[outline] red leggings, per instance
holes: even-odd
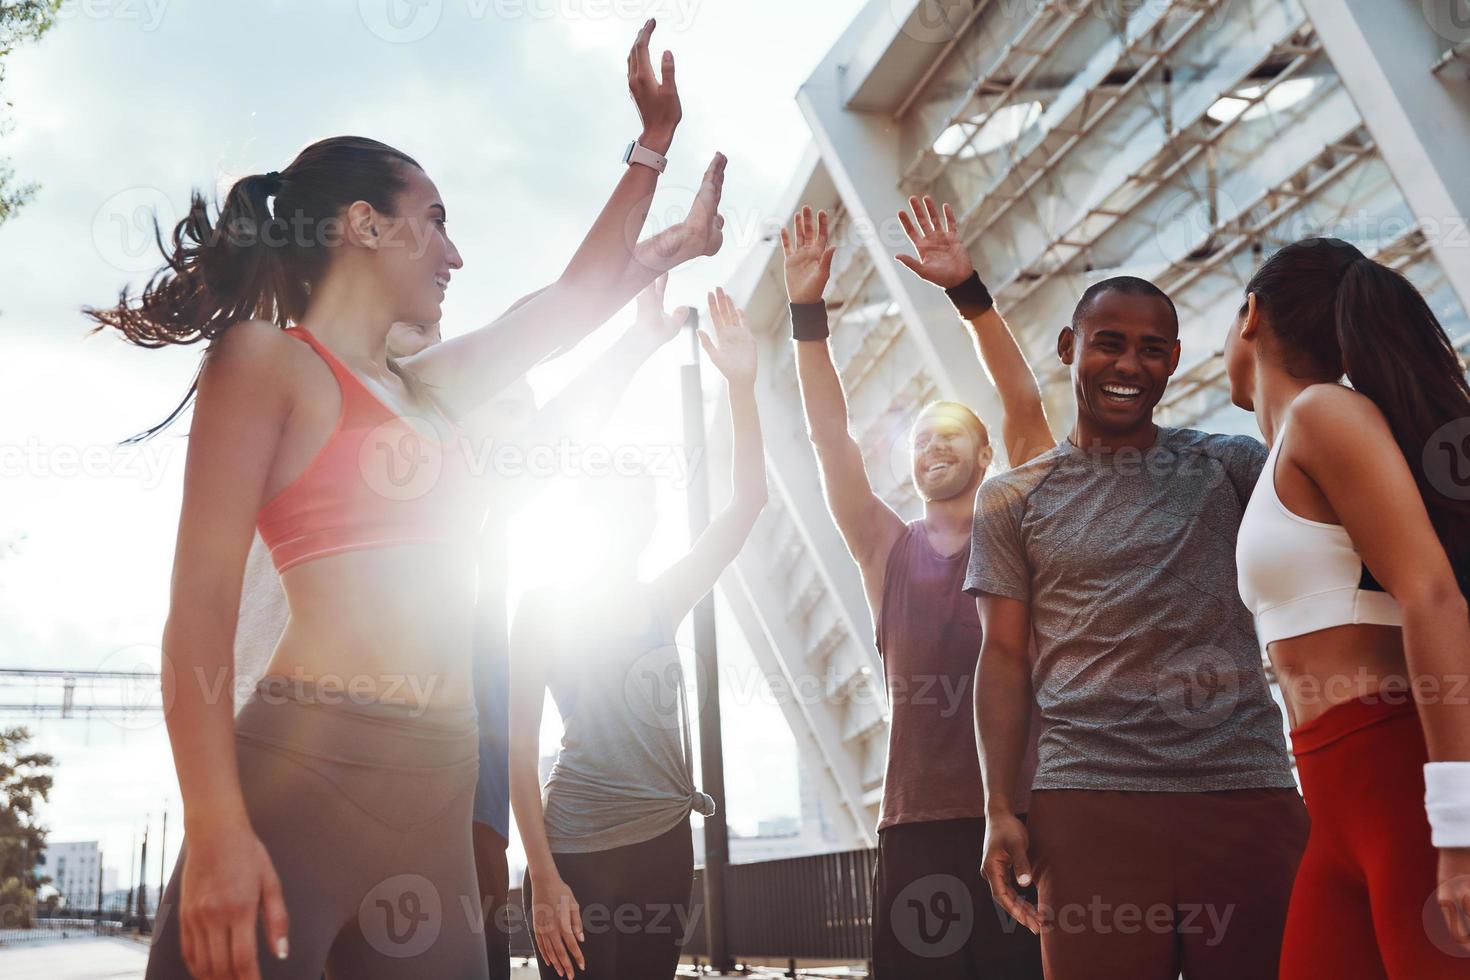
[[[1337,705],[1291,734],[1312,828],[1291,896],[1281,960],[1280,980],[1433,980],[1470,977],[1470,952],[1455,945],[1435,900],[1438,854],[1432,846],[1424,805],[1423,765],[1427,760],[1422,730],[1412,700],[1385,704],[1381,695]]]

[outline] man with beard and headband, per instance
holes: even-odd
[[[878,827],[879,845],[872,924],[873,967],[876,980],[1040,980],[1038,940],[992,900],[980,874],[986,814],[972,715],[974,673],[982,636],[975,604],[963,591],[976,495],[993,457],[986,427],[970,409],[954,401],[933,401],[918,414],[912,428],[912,480],[924,507],[924,518],[907,524],[872,490],[859,446],[850,433],[846,398],[829,349],[824,293],[833,254],[826,213],[803,207],[782,239],[802,402],[829,509],[861,572],[883,664],[891,716],[887,765]],[[995,381],[1004,409],[1002,428],[1008,457],[1014,466],[1054,446],[1034,376],[1006,324],[995,310],[945,207],[946,223],[930,198],[899,216],[918,254],[898,259],[925,280],[946,289]],[[1018,797],[1014,813],[1025,812],[1025,800]]]
[[[1239,599],[1235,553],[1239,524],[1268,452],[1257,439],[1158,426],[1152,416],[1181,357],[1178,317],[1168,296],[1147,280],[1122,275],[1088,287],[1058,339],[1058,357],[1070,370],[1078,413],[1066,441],[983,485],[979,494],[966,590],[978,597],[983,631],[976,708],[989,817],[984,869],[995,898],[1040,936],[1048,980],[1229,980],[1276,977],[1289,896],[1308,828],[1285,748],[1281,715],[1268,690],[1252,616]],[[1025,771],[1022,731],[1033,702],[1044,718],[1034,778]],[[1015,821],[1010,807],[1030,789],[1028,822]],[[1033,906],[1014,892],[1034,879],[1039,900]]]

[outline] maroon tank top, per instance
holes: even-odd
[[[930,544],[922,520],[910,523],[893,547],[887,561],[881,605],[876,616],[876,644],[883,663],[891,713],[886,773],[878,829],[906,823],[985,816],[974,720],[974,677],[981,645],[981,627],[975,599],[962,590],[970,553],[968,547],[951,556],[940,555]],[[1034,760],[1027,758],[1027,769],[1034,772]]]

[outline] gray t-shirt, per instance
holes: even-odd
[[[549,657],[548,684],[564,723],[563,740],[543,793],[546,834],[552,853],[584,853],[622,847],[653,839],[675,828],[700,806],[700,794],[694,785],[686,731],[689,707],[680,693],[685,681],[674,629],[645,587],[626,590],[609,588],[609,593],[590,598],[573,592],[557,593],[568,616],[558,623]]]
[[[1279,711],[1267,688],[1251,616],[1238,596],[1234,553],[1239,522],[1267,453],[1256,439],[1161,427],[1151,449],[1110,454],[1083,450],[1066,442],[1030,462],[984,482],[979,495],[965,589],[1029,602],[1036,645],[1031,676],[1043,724],[1035,788],[1197,792],[1293,786]]]

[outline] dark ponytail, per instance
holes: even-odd
[[[332,248],[342,237],[344,209],[361,199],[385,214],[394,215],[396,199],[407,183],[403,168],[420,166],[411,157],[379,141],[358,137],[333,137],[307,146],[284,171],[243,177],[231,187],[212,221],[203,195],[193,192],[189,213],[174,228],[168,245],[155,221],[155,237],[165,261],[135,300],[125,285],[114,307],[83,309],[96,324],[91,333],[112,327],[130,343],[151,348],[213,341],[233,324],[248,319],[267,320],[285,328],[303,317],[311,290],[328,268]],[[124,441],[131,444],[148,438],[170,425],[184,410],[197,390],[198,370],[185,397],[163,422]],[[413,377],[390,360],[388,366],[406,382],[417,398],[423,393]]]
[[[1410,467],[1436,532],[1455,568],[1462,590],[1470,594],[1470,500],[1444,493],[1425,470],[1425,451],[1438,429],[1454,420],[1470,418],[1470,388],[1459,355],[1422,295],[1402,274],[1365,256],[1357,248],[1336,238],[1305,239],[1280,249],[1265,262],[1247,285],[1284,355],[1288,370],[1296,377],[1346,379],[1381,410]]]

